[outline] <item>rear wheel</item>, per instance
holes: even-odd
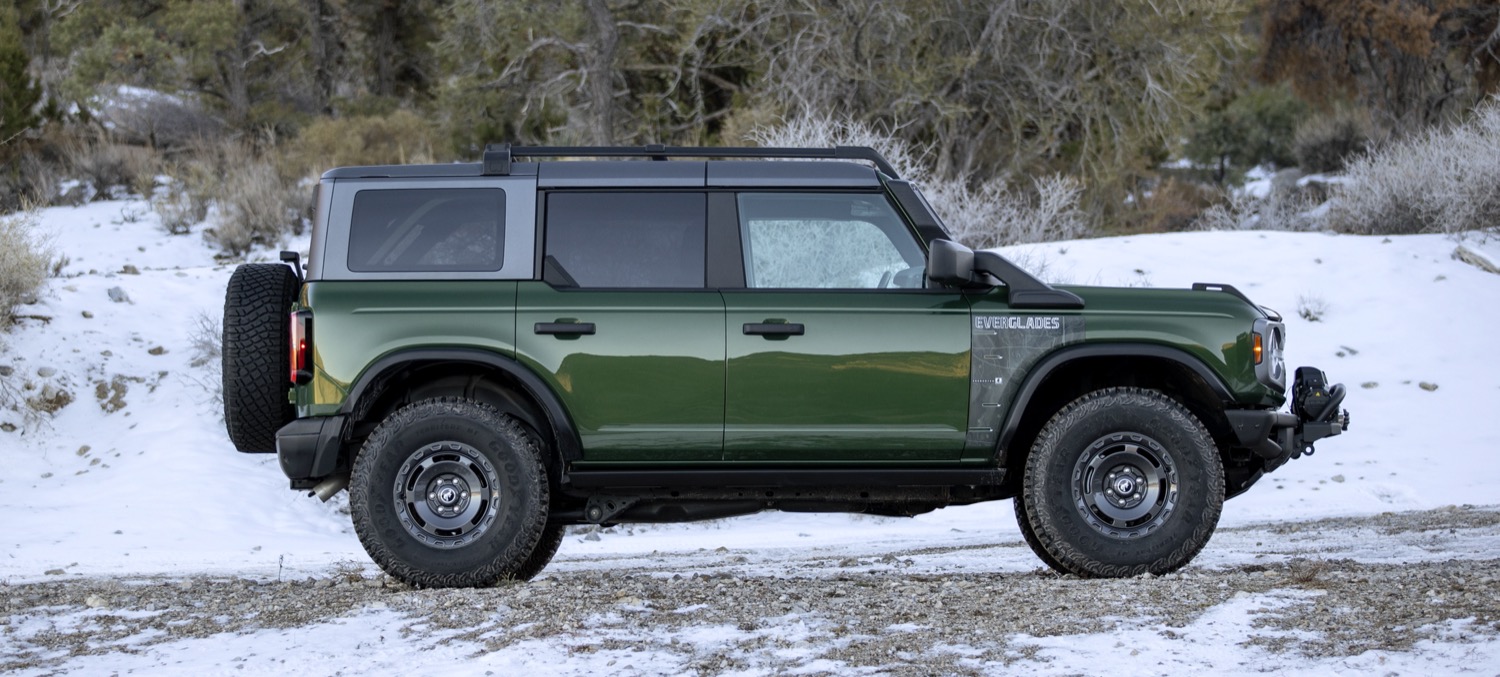
[[[246,264],[238,267],[232,275],[226,290],[222,331],[222,384],[225,424],[230,439],[239,452],[275,452],[276,431],[295,417],[295,411],[289,400],[289,333],[290,311],[299,288],[299,279],[289,266],[278,264]]]
[[[1068,405],[1047,423],[1028,458],[1017,512],[1029,544],[1046,563],[1059,571],[1089,577],[1122,577],[1144,573],[1161,574],[1183,567],[1204,547],[1217,524],[1223,501],[1223,471],[1219,454],[1210,434],[1189,410],[1161,392],[1132,388],[1114,388],[1093,392]]]
[[[538,572],[552,553],[539,564],[534,563],[545,529],[549,490],[539,454],[520,425],[485,403],[459,398],[436,398],[413,403],[390,415],[368,438],[354,464],[350,488],[351,512],[358,537],[373,560],[390,575],[416,587],[478,587],[521,576],[531,564]]]

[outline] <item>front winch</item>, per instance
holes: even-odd
[[[1315,454],[1314,441],[1341,434],[1348,427],[1349,417],[1347,410],[1338,410],[1348,392],[1341,383],[1328,387],[1325,374],[1317,368],[1304,366],[1297,369],[1292,393],[1292,410],[1298,420],[1297,426],[1284,432],[1291,439],[1283,438],[1291,458]]]

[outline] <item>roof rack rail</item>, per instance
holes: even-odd
[[[585,146],[512,146],[507,143],[486,145],[483,158],[483,175],[509,175],[513,157],[640,157],[663,160],[673,157],[720,158],[764,158],[861,160],[873,163],[878,170],[894,180],[901,178],[892,165],[874,148],[859,146],[837,146],[833,148],[697,147],[670,147],[659,144],[625,147]]]

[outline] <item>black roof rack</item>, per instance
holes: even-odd
[[[698,147],[671,147],[658,144],[628,147],[559,146],[512,146],[506,143],[488,145],[484,152],[482,169],[483,175],[509,175],[513,157],[639,157],[663,160],[673,157],[722,158],[765,158],[861,160],[873,163],[878,170],[893,179],[901,178],[892,165],[877,151],[871,147],[841,146],[830,148]]]

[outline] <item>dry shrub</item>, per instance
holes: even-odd
[[[222,332],[220,320],[206,312],[200,311],[194,318],[194,325],[188,330],[192,354],[189,365],[194,369],[184,376],[185,380],[200,389],[215,403],[221,406],[216,410],[222,415],[222,405],[223,399],[221,361],[222,353]]]
[[[158,153],[152,148],[115,143],[100,133],[76,137],[63,143],[67,166],[73,176],[91,186],[93,199],[108,199],[121,197],[125,194],[152,195],[157,175],[162,171],[162,162]]]
[[[1195,228],[1203,213],[1223,200],[1219,191],[1202,185],[1173,178],[1167,178],[1136,202],[1134,209],[1127,213],[1123,226],[1127,233],[1151,233],[1178,232]]]
[[[1469,231],[1495,231],[1500,221],[1500,141],[1500,99],[1490,99],[1476,108],[1466,122],[1452,127],[1433,130],[1391,144],[1350,162],[1346,171],[1347,181],[1336,187],[1327,217],[1328,226],[1340,231],[1369,234],[1458,233]]]
[[[1367,115],[1355,110],[1340,109],[1331,113],[1316,115],[1298,127],[1293,142],[1293,152],[1300,167],[1309,172],[1333,172],[1342,170],[1350,160],[1366,151],[1370,145],[1370,125]]]
[[[34,302],[38,292],[47,279],[55,255],[49,242],[37,232],[37,213],[33,210],[28,210],[0,217],[0,329],[8,328],[13,320],[15,307],[21,304]]]
[[[227,140],[211,144],[198,144],[188,156],[171,169],[173,183],[153,204],[168,231],[183,232],[208,215],[213,225],[204,232],[205,237],[227,255],[240,257],[256,245],[274,245],[286,233],[300,233],[310,195],[280,173],[269,152],[259,153],[249,144],[238,140]]]
[[[1030,190],[1018,190],[1003,179],[995,179],[971,186],[963,178],[936,176],[906,143],[859,122],[805,114],[770,126],[755,127],[747,136],[759,145],[770,147],[800,147],[869,146],[880,152],[900,175],[919,187],[954,239],[974,248],[990,248],[1015,244],[1080,238],[1091,234],[1087,219],[1080,205],[1082,185],[1070,177],[1054,176],[1034,179]]]
[[[180,235],[189,233],[192,226],[202,222],[207,218],[209,204],[202,193],[189,189],[186,183],[180,180],[173,179],[152,197],[151,204],[163,227],[169,234]]]
[[[434,124],[409,111],[398,110],[387,115],[350,117],[341,119],[320,118],[303,129],[288,153],[291,174],[317,173],[332,167],[433,162]]]

